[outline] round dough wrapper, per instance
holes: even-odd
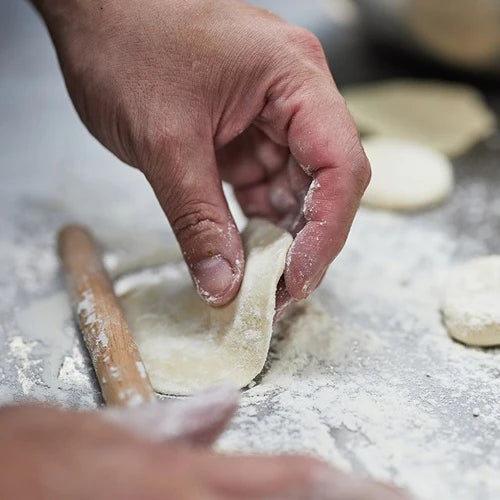
[[[277,284],[284,270],[287,251],[292,241],[290,234],[264,220],[256,219],[250,221],[242,235],[246,257],[245,275],[238,295],[233,302],[223,308],[213,308],[203,303],[196,293],[185,264],[180,260],[165,267],[163,275],[154,283],[136,284],[120,298],[122,306],[155,390],[162,393],[176,395],[191,395],[219,382],[229,382],[241,388],[247,385],[263,369],[271,340]]]
[[[446,199],[453,190],[454,182],[453,168],[449,160],[442,154],[418,143],[404,140],[381,137],[372,137],[363,141],[364,148],[372,167],[372,179],[362,199],[362,204],[384,209],[406,211],[422,209],[432,206]]]
[[[480,93],[471,86],[433,81],[403,80],[393,80],[384,82],[358,86],[345,89],[343,93],[346,99],[348,107],[354,118],[361,133],[381,135],[417,141],[450,156],[456,156],[465,152],[476,143],[490,135],[496,126],[495,116],[488,108]]]
[[[409,27],[417,42],[431,54],[446,61],[470,68],[482,68],[495,65],[500,54],[500,6],[497,0],[482,0],[478,3],[467,0],[455,0],[451,2],[431,0],[420,0],[411,3],[407,18]]]
[[[500,345],[500,256],[494,255],[475,259],[458,267],[451,272],[445,289],[442,307],[443,316],[446,327],[450,336],[465,344],[473,346],[489,346]]]

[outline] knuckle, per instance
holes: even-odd
[[[325,76],[328,76],[328,82],[331,77],[321,43],[315,35],[306,29],[292,26],[284,30],[280,31],[275,35],[273,55],[268,61],[269,67],[272,68],[272,74],[278,75],[293,88],[309,87],[311,82],[321,82],[325,81]]]
[[[306,29],[297,27],[293,27],[290,32],[288,37],[290,41],[304,50],[309,54],[313,56],[319,56],[323,59],[323,48],[321,43],[317,37],[313,33]]]
[[[369,161],[361,144],[357,131],[346,143],[347,145],[347,156],[349,159],[356,184],[359,189],[359,194],[362,195],[369,183],[371,178],[371,167]]]
[[[171,219],[171,225],[179,240],[184,241],[189,241],[196,237],[202,240],[211,235],[220,228],[223,222],[217,213],[217,207],[213,204],[204,200],[197,199],[181,200],[180,199],[175,202],[177,206],[173,210],[175,215]]]
[[[159,131],[155,131],[146,135],[142,141],[142,146],[139,156],[143,172],[149,177],[161,177],[165,166],[168,161],[170,171],[175,171],[177,166],[180,162],[181,155],[182,135],[182,130],[174,125],[169,125],[169,127]]]
[[[355,164],[355,171],[359,179],[360,185],[361,183],[362,192],[363,194],[370,182],[372,173],[371,166],[369,161],[363,149],[362,149],[358,160]]]
[[[354,174],[362,192],[362,194],[370,182],[371,176],[371,166],[362,146],[358,145],[352,155],[352,165]]]

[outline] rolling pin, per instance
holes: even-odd
[[[155,395],[139,352],[113,289],[111,281],[102,262],[100,252],[90,232],[82,226],[70,225],[60,231],[58,237],[58,249],[74,313],[78,321],[83,338],[90,355],[106,404],[116,406],[133,406],[155,400]]]

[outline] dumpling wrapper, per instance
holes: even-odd
[[[266,360],[272,334],[277,284],[284,270],[287,251],[293,239],[290,234],[270,223],[260,219],[252,219],[242,234],[246,258],[246,266],[243,281],[237,297],[231,304],[221,308],[213,308],[205,304],[197,295],[191,279],[184,263],[178,261],[167,267],[164,278],[158,282],[134,287],[121,297],[121,303],[155,390],[161,393],[175,395],[191,395],[219,382],[228,381],[240,388],[249,384],[262,369]]]
[[[476,143],[492,134],[496,124],[495,115],[490,111],[480,93],[472,87],[467,85],[427,80],[409,80],[401,79],[365,84],[343,89],[343,93],[350,111],[360,131],[367,134],[374,134],[420,142],[449,156],[457,156],[465,152]]]
[[[416,142],[391,138],[373,136],[363,140],[363,146],[372,168],[372,179],[363,196],[361,201],[363,205],[389,210],[402,211],[412,211],[424,209],[434,206],[449,197],[454,187],[454,177],[452,164],[448,158],[441,153]]]

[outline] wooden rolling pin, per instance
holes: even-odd
[[[99,250],[88,230],[78,225],[70,225],[61,230],[58,236],[58,250],[62,262],[68,290],[84,341],[90,354],[105,402],[109,405],[120,406],[132,406],[153,400],[155,395],[140,355],[113,289],[111,281],[103,265]]]

